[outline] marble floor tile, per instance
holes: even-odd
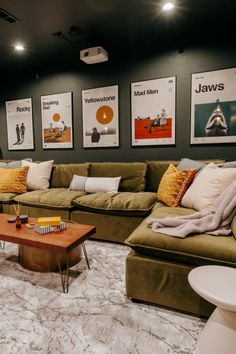
[[[71,270],[72,281],[67,295],[62,292],[60,275],[56,273],[37,273],[23,269],[17,262],[17,246],[6,242],[5,252],[0,251],[0,312],[1,316],[0,327],[0,353],[9,354],[37,354],[41,353],[60,354],[159,354],[192,354],[196,345],[196,341],[205,324],[202,320],[189,316],[165,310],[151,305],[133,303],[125,296],[125,259],[129,251],[127,246],[87,240],[86,245],[92,269],[88,270],[84,259]]]

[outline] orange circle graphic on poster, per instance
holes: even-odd
[[[60,114],[59,113],[55,113],[53,116],[53,120],[54,122],[58,122],[60,119]]]
[[[96,118],[99,123],[104,125],[110,123],[112,121],[114,114],[114,113],[111,107],[106,105],[102,105],[104,106],[99,107],[96,113]]]

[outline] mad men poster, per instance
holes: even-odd
[[[167,77],[169,78],[164,78],[131,83],[131,105],[132,127],[132,146],[151,145],[166,145],[175,144],[175,119],[176,96],[176,77]]]
[[[227,69],[193,74],[192,75],[191,116],[191,144],[229,143],[236,142],[236,68]]]
[[[85,148],[100,147],[115,147],[119,146],[119,127],[118,104],[118,84],[113,86],[103,87],[99,88],[84,90],[82,92],[83,116],[83,145]]]
[[[25,99],[7,101],[6,104],[7,129],[8,135],[8,150],[29,150],[34,149],[33,127],[32,114],[32,98],[27,98]]]
[[[66,92],[68,93],[63,93],[44,96],[41,97],[41,104],[42,126],[43,148],[46,149],[60,149],[71,148],[73,147],[72,128],[72,92]]]

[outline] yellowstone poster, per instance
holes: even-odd
[[[214,71],[192,74],[191,111],[191,144],[229,143],[236,142],[236,68],[232,68],[230,69],[226,69]]]
[[[41,97],[41,103],[42,125],[43,147],[44,149],[73,148],[72,129],[72,92],[67,93],[55,94]]]
[[[119,146],[119,127],[118,104],[118,84],[113,86],[103,87],[99,88],[84,90],[82,92],[83,116],[83,145],[85,148],[100,147],[115,147]]]
[[[131,83],[131,99],[132,133],[132,146],[151,145],[166,145],[175,144],[175,117],[176,95],[176,77],[164,78]]]
[[[32,114],[32,98],[27,98],[25,99],[6,101],[7,132],[8,134],[8,150],[30,150],[34,149],[33,129]]]

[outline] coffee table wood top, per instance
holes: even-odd
[[[17,230],[15,223],[8,223],[7,219],[13,215],[5,214],[0,214],[0,239],[4,241],[10,242],[22,245],[35,247],[48,250],[53,252],[66,253],[70,252],[71,250],[79,245],[95,233],[97,227],[88,225],[67,223],[67,229],[41,235],[37,233],[33,228],[31,229],[27,228],[26,224],[22,224],[21,228]],[[37,218],[29,218],[29,222],[37,224]]]

